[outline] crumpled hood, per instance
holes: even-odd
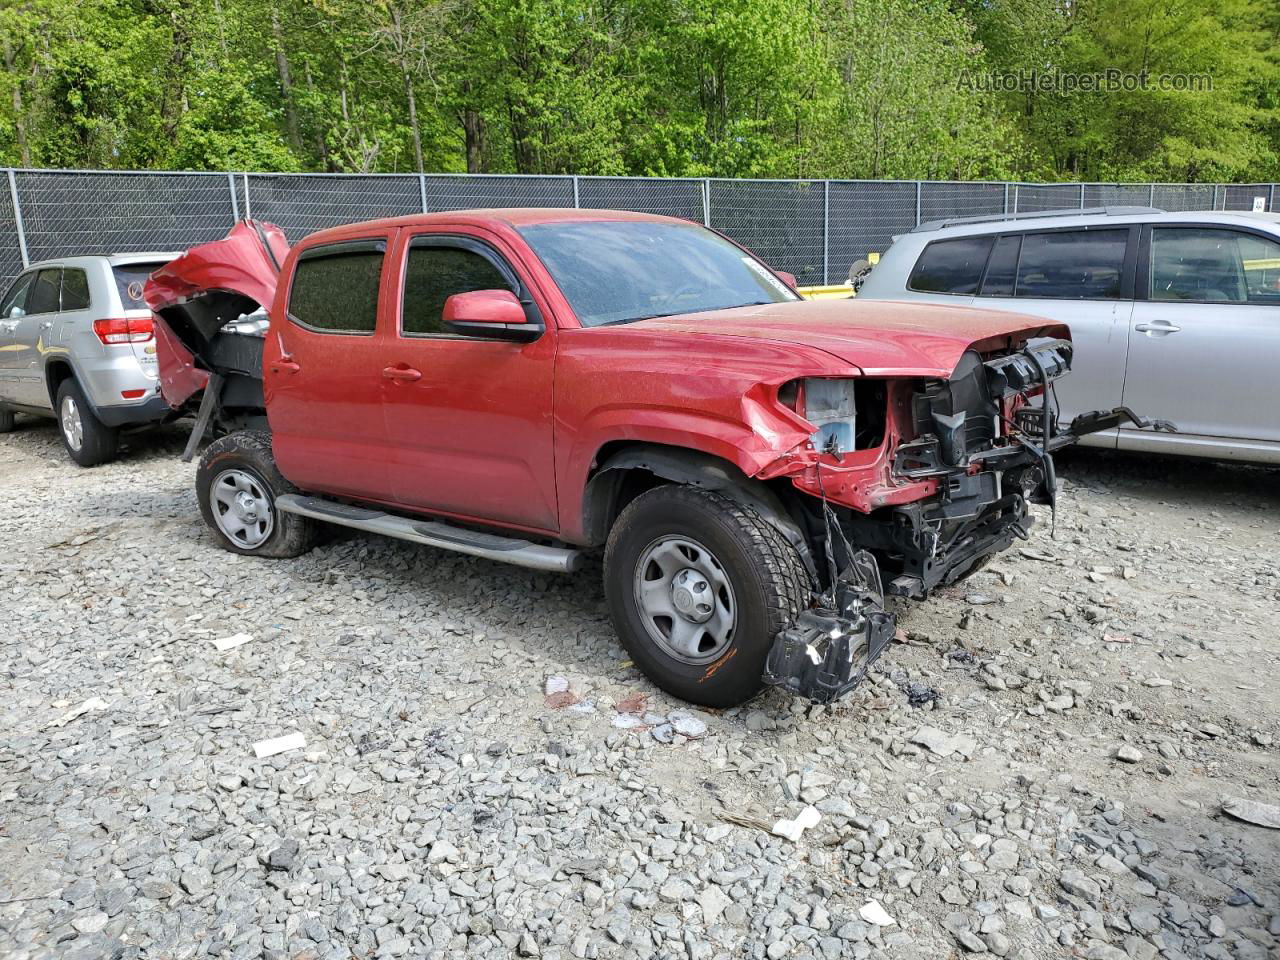
[[[153,311],[158,313],[167,308],[212,293],[231,293],[247,299],[268,309],[274,298],[281,266],[290,248],[283,231],[274,224],[243,220],[235,224],[224,239],[195,246],[179,257],[153,272],[144,287],[144,298]]]
[[[157,348],[162,376],[162,395],[176,409],[205,385],[207,378],[205,371],[219,369],[212,353],[215,339],[226,324],[260,308],[269,309],[275,297],[281,266],[290,249],[282,229],[270,223],[247,220],[239,221],[223,239],[195,246],[179,257],[153,272],[144,285],[143,297],[156,316]]]
[[[867,376],[948,378],[967,349],[995,349],[1035,337],[1070,337],[1067,326],[1032,316],[964,307],[851,299],[787,302],[638,321],[623,328],[655,333],[705,334],[792,343],[820,349],[860,369]]]

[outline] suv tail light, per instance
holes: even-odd
[[[103,344],[140,343],[150,341],[155,333],[151,316],[140,317],[100,319],[93,321],[93,330]]]

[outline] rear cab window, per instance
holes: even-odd
[[[163,266],[165,262],[155,262],[151,263],[135,263],[112,265],[112,272],[123,310],[149,310],[142,295],[145,283],[151,273]]]
[[[928,244],[916,264],[908,280],[908,288],[914,291],[958,295],[976,295],[995,239],[994,235],[985,235],[935,241]]]
[[[386,247],[385,239],[371,239],[320,245],[306,249],[299,255],[292,278],[287,311],[291,321],[314,332],[330,334],[371,335],[375,332],[381,276]]]

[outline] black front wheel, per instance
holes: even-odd
[[[740,704],[759,691],[764,663],[775,637],[809,602],[812,582],[799,554],[778,529],[751,507],[718,494],[671,484],[643,493],[625,508],[611,531],[605,553],[605,590],[614,626],[636,664],[664,691],[699,705],[722,707]]]

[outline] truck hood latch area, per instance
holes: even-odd
[[[884,596],[876,561],[870,553],[860,549],[840,574],[830,590],[816,598],[816,605],[803,611],[777,635],[766,661],[762,677],[766,683],[779,686],[819,704],[834,702],[852,691],[865,677],[871,666],[892,640],[896,629],[896,617],[884,609]]]

